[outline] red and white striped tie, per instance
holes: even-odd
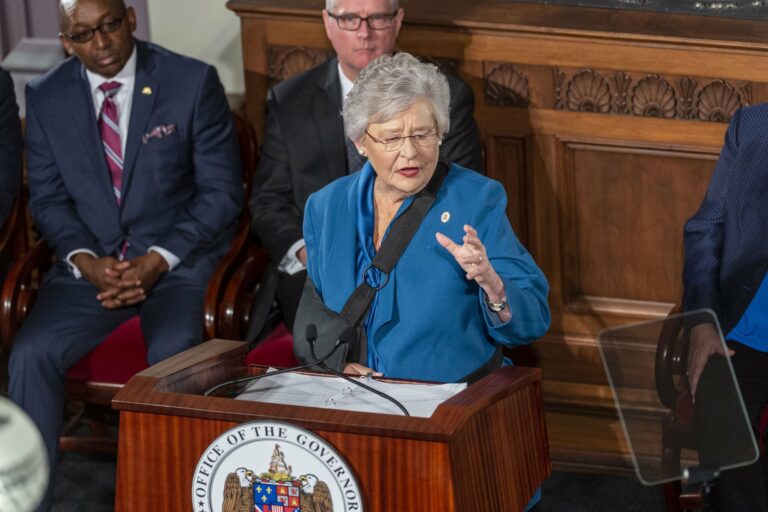
[[[123,84],[115,81],[102,83],[99,88],[105,96],[99,118],[99,128],[102,139],[102,144],[111,177],[114,193],[118,208],[121,204],[123,164],[123,157],[119,121],[119,114],[113,98]],[[127,241],[122,241],[118,257],[123,260],[128,246]]]

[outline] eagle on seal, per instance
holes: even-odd
[[[241,467],[232,472],[227,475],[224,485],[224,497],[221,512],[253,512],[254,508],[253,472],[245,468]]]
[[[319,480],[318,477],[312,474],[308,474],[300,477],[301,485],[300,494],[301,512],[333,512],[333,507],[331,494],[328,485],[324,482]]]

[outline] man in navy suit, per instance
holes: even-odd
[[[708,400],[713,396],[736,395],[721,389],[708,390],[715,365],[721,365],[726,355],[730,357],[753,430],[757,431],[761,415],[768,401],[768,237],[768,174],[766,170],[768,155],[768,103],[739,110],[732,118],[721,153],[704,200],[699,210],[685,225],[684,307],[686,311],[708,308],[714,311],[721,325],[727,347],[723,347],[719,333],[712,323],[700,323],[691,328],[689,358],[689,379],[692,395],[696,399],[697,428],[710,448],[737,446],[737,425],[715,434],[717,439],[704,432],[721,428],[723,417],[725,404],[709,405]],[[768,483],[764,458],[746,467],[724,471],[716,488],[714,504],[717,510],[768,510]],[[737,462],[732,449],[722,457],[732,463]]]
[[[13,344],[10,365],[9,397],[23,407],[41,429],[51,460],[55,464],[57,439],[62,422],[63,376],[68,368],[105,339],[112,330],[131,317],[139,313],[150,365],[191,347],[202,340],[202,306],[206,284],[216,264],[228,248],[243,198],[238,146],[224,91],[213,67],[134,39],[135,12],[121,0],[60,0],[61,42],[71,58],[28,86],[27,93],[30,211],[43,237],[56,253],[58,263],[47,277],[34,307]]]
[[[22,168],[22,152],[23,146],[18,109],[14,92],[13,83],[9,73],[0,67],[0,227],[4,223],[11,209],[14,200],[18,193],[20,185]],[[1,274],[5,269],[0,269]]]
[[[271,261],[281,270],[277,294],[286,323],[291,327],[306,276],[306,251],[302,233],[302,223],[305,206],[308,196],[335,179],[357,171],[365,161],[344,133],[343,121],[340,114],[344,97],[351,88],[360,71],[379,56],[393,53],[404,15],[396,0],[326,0],[326,8],[321,12],[326,34],[336,54],[325,62],[270,89],[267,100],[267,119],[259,166],[254,178],[250,208],[254,233],[270,253]],[[483,173],[482,142],[473,116],[474,100],[472,89],[457,76],[448,74],[451,97],[450,128],[443,141],[440,152],[442,159]]]

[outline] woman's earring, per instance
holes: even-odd
[[[366,153],[364,148],[359,148],[358,151],[361,156],[366,156]]]

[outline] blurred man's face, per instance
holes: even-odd
[[[342,70],[347,77],[354,81],[361,70],[378,57],[384,54],[391,54],[394,50],[396,40],[401,26],[404,13],[402,7],[393,12],[390,0],[336,0],[333,13],[323,10],[323,17],[327,35],[338,57]],[[389,20],[388,27],[377,30],[369,27],[369,23],[364,20],[356,30],[342,30],[339,21],[343,25],[355,16],[366,18],[371,16],[381,18],[385,17]],[[337,20],[334,16],[348,19]]]
[[[62,34],[60,38],[65,49],[70,55],[76,55],[87,69],[106,78],[111,78],[120,72],[130,57],[134,47],[134,40],[132,34],[136,27],[135,11],[130,7],[126,7],[119,0],[64,0],[63,4],[67,15],[66,21],[61,28]]]

